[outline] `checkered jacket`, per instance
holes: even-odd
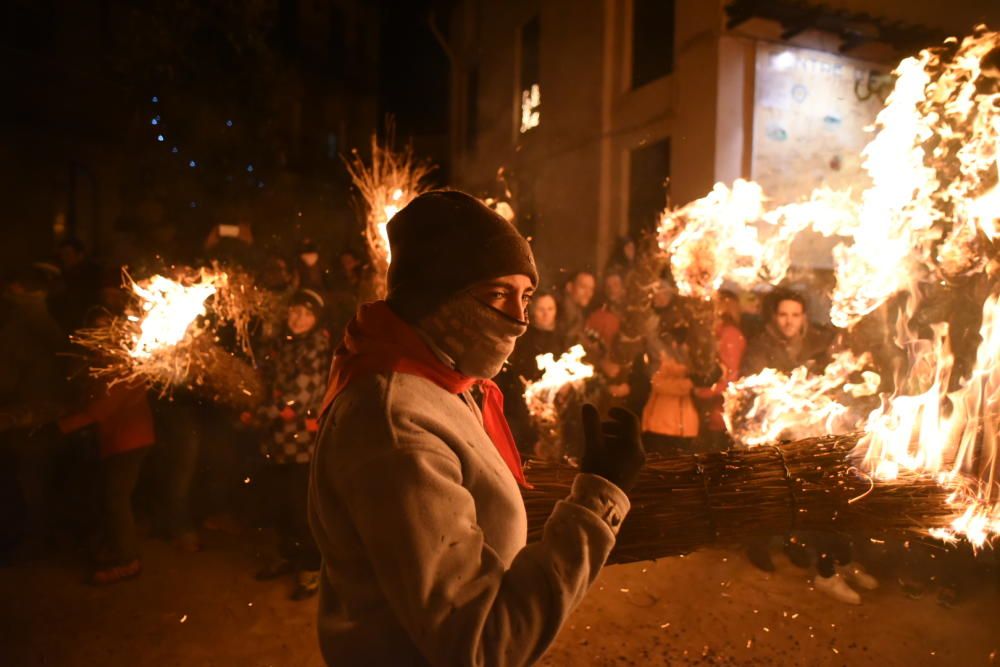
[[[262,364],[265,378],[271,385],[273,400],[261,406],[258,417],[270,426],[270,436],[263,439],[261,449],[268,461],[275,464],[307,463],[311,460],[317,427],[318,413],[325,393],[330,365],[331,344],[326,330],[317,330],[300,338],[290,336],[279,342]]]

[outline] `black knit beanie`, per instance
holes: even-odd
[[[421,194],[395,215],[387,225],[392,260],[388,273],[388,303],[399,316],[414,322],[429,314],[452,296],[478,282],[502,276],[519,274],[528,276],[537,286],[538,276],[530,246],[512,224],[474,197],[458,191],[442,190]]]

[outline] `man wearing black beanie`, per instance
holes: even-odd
[[[526,545],[527,523],[519,486],[528,486],[503,410],[502,396],[492,381],[526,327],[525,309],[538,280],[530,247],[512,225],[473,197],[452,190],[422,194],[396,215],[387,226],[391,252],[387,301],[362,305],[334,359],[311,476],[310,521],[323,558],[318,629],[323,654],[329,665],[530,665],[542,655],[603,566],[630,505],[626,496],[644,461],[635,416],[621,410],[603,425],[591,405],[584,409],[587,447],[569,497],[555,506],[538,543]]]

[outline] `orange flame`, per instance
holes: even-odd
[[[730,189],[720,183],[705,197],[663,215],[658,229],[661,248],[668,253],[677,285],[682,294],[706,298],[727,279],[747,288],[760,283],[779,284],[788,272],[790,243],[805,229],[846,238],[834,250],[836,284],[832,295],[831,322],[838,327],[851,327],[900,293],[909,295],[896,327],[896,344],[911,352],[911,366],[897,384],[897,392],[869,415],[856,454],[876,480],[894,479],[901,469],[933,476],[953,491],[950,502],[956,511],[952,529],[934,533],[945,540],[964,537],[977,547],[1000,533],[1000,496],[997,463],[1000,389],[997,260],[990,257],[1000,229],[1000,34],[979,26],[971,36],[903,60],[895,70],[896,84],[876,122],[876,134],[862,153],[871,186],[858,194],[818,189],[802,202],[775,207],[756,184],[737,180]],[[874,392],[879,380],[869,375],[856,387],[845,383],[859,360],[840,356],[822,376],[810,375],[803,367],[786,376],[771,369],[731,386],[727,394],[727,424],[748,445],[791,433],[804,435],[815,429],[834,431],[851,427],[851,421],[844,422],[851,396]],[[984,300],[980,343],[972,372],[959,383],[952,380],[954,365],[946,322],[934,325],[934,341],[921,340],[908,328],[927,286],[983,275],[993,295]]]

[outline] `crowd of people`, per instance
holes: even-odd
[[[333,353],[358,306],[367,267],[361,254],[346,249],[330,262],[315,242],[304,238],[289,255],[261,250],[245,225],[215,227],[188,263],[195,266],[216,261],[239,266],[255,276],[258,285],[279,295],[283,310],[274,333],[255,337],[256,364],[269,396],[256,410],[238,413],[180,389],[163,396],[135,383],[111,384],[87,376],[90,361],[70,344],[70,335],[83,326],[100,327],[124,308],[120,266],[100,266],[75,239],[59,244],[53,260],[26,264],[5,274],[0,310],[0,443],[11,464],[4,471],[0,549],[9,556],[18,545],[49,546],[67,532],[90,542],[91,582],[105,585],[133,577],[141,571],[135,502],[143,507],[150,531],[188,552],[201,549],[201,530],[270,525],[276,529],[277,547],[255,576],[264,580],[293,576],[292,598],[309,598],[319,587],[320,557],[306,518],[309,466]],[[731,382],[770,367],[786,373],[803,364],[821,372],[833,345],[832,331],[809,321],[807,297],[796,291],[778,288],[764,293],[719,289],[708,324],[695,325],[667,270],[654,285],[645,308],[649,318],[639,339],[625,327],[636,263],[637,242],[624,237],[601,273],[583,269],[560,276],[535,293],[528,310],[528,327],[496,381],[504,393],[505,412],[522,456],[535,456],[539,436],[523,401],[524,386],[542,375],[535,358],[582,344],[597,375],[579,399],[597,404],[602,411],[621,406],[641,416],[642,439],[647,452],[665,454],[722,451],[732,446],[723,417],[723,394]],[[819,545],[817,587],[846,602],[859,602],[848,581],[867,589],[876,582],[851,562],[845,543],[828,536],[781,536],[794,561],[803,561],[802,544]],[[583,437],[567,411],[561,455],[578,458]],[[179,261],[164,249],[156,259],[136,258],[139,276],[167,270],[168,261]],[[751,561],[763,570],[773,569],[768,540],[747,545]],[[709,339],[715,356],[710,361],[692,351]]]
[[[80,329],[106,327],[127,305],[120,264],[102,266],[75,238],[60,242],[51,259],[17,265],[3,273],[0,303],[0,447],[10,464],[3,469],[0,527],[0,559],[70,545],[86,545],[90,582],[103,586],[136,576],[142,570],[138,535],[147,531],[188,552],[202,549],[202,531],[272,526],[278,537],[273,556],[262,563],[258,579],[293,576],[292,598],[305,599],[317,592],[320,557],[310,533],[306,515],[309,462],[336,338],[356,311],[363,261],[348,248],[330,262],[313,241],[304,238],[290,254],[260,249],[247,224],[213,227],[200,248],[186,254],[159,247],[156,256],[136,256],[127,265],[137,279],[157,273],[171,276],[172,264],[237,266],[275,296],[277,326],[253,329],[254,365],[268,396],[257,408],[241,413],[181,388],[162,394],[136,382],[112,382],[87,372],[102,362],[72,343],[71,335]]]

